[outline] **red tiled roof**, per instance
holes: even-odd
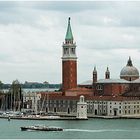
[[[88,94],[87,95],[83,94],[80,94],[85,96],[85,100],[90,100],[105,101],[123,101],[127,100],[125,101],[134,100],[140,100],[140,97],[131,97],[117,96],[94,96],[94,95],[92,96]],[[51,99],[57,99],[61,100],[59,99],[66,100],[79,100],[80,96],[81,95],[73,96],[68,96],[62,95],[62,92],[38,92],[43,96],[42,98],[46,95],[48,94],[48,98]],[[47,99],[47,96],[46,97]]]
[[[37,94],[46,95],[48,94],[51,95],[49,94],[54,95],[62,95],[62,92],[57,92],[53,91],[52,93],[52,91],[48,92],[44,91],[40,91],[42,92],[37,92]]]
[[[93,94],[93,90],[91,89],[86,88],[82,87],[84,88],[80,87],[76,87],[78,88],[73,88],[66,91],[65,94],[67,96],[72,96],[85,95],[92,95]]]
[[[89,96],[84,98],[88,100],[93,100],[106,101],[123,101],[136,100],[140,100],[140,98],[138,97],[130,97],[116,96]]]
[[[76,87],[78,88],[73,88],[66,91],[92,91],[92,89],[90,89],[83,87]]]

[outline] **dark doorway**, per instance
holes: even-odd
[[[70,114],[70,109],[68,107],[68,114]]]
[[[97,115],[97,109],[95,109],[95,115]]]
[[[114,116],[117,116],[117,110],[114,110]]]
[[[56,106],[54,109],[54,112],[56,112]]]
[[[48,112],[48,108],[46,108],[46,112]]]

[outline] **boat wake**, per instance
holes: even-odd
[[[98,130],[93,130],[79,129],[64,129],[64,131],[70,131],[83,132],[94,132],[92,133],[97,132],[119,132],[124,131],[122,132],[127,131],[128,133],[128,131],[132,132],[132,130],[129,130],[117,129],[112,130],[114,129],[108,129],[102,130],[104,129]]]
[[[25,130],[31,132],[33,132],[38,130]]]

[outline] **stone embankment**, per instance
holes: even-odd
[[[94,116],[92,115],[88,116],[88,119],[78,119],[74,116],[67,115],[53,116],[46,116],[34,115],[31,115],[27,116],[0,116],[0,118],[4,119],[8,119],[8,120],[12,119],[25,120],[87,120],[91,118],[107,119],[140,119],[140,118],[139,114],[138,116],[131,116],[129,115],[125,116],[127,115],[123,116],[96,116],[98,115]]]
[[[7,116],[0,116],[0,118],[4,119],[8,119],[8,120],[12,119],[25,120],[81,120],[83,119],[78,119],[75,117],[71,117],[67,116],[63,117],[57,116],[37,116],[33,115],[35,116],[31,115],[29,116],[9,116],[11,117]],[[82,120],[86,120],[88,119],[84,119]]]

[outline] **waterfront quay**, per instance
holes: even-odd
[[[10,116],[12,117],[6,116],[8,117],[4,116],[0,116],[1,119],[11,119],[24,120],[77,120],[76,117],[65,117],[51,116]]]
[[[46,116],[42,115],[27,115],[23,116],[22,114],[22,116],[16,115],[11,115],[13,116],[5,115],[7,116],[0,115],[0,119],[9,119],[7,120],[11,119],[24,120],[86,120],[94,118],[101,119],[140,119],[140,115],[134,116],[129,115],[123,116],[98,116],[88,115],[86,119],[84,118],[85,119],[80,119],[76,118],[76,116],[69,115],[59,114],[59,116],[55,116],[57,115],[53,116],[45,115]]]

